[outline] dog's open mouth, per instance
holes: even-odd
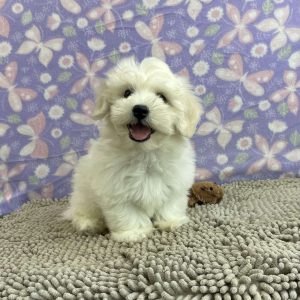
[[[133,141],[138,142],[143,142],[149,139],[152,133],[154,133],[154,130],[150,127],[141,123],[136,123],[138,124],[130,124],[127,126],[129,131],[129,136]]]

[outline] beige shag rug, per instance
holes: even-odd
[[[110,240],[109,235],[84,236],[75,232],[67,222],[60,220],[59,216],[66,205],[66,200],[59,201],[43,200],[27,203],[20,211],[0,219],[0,299],[167,299],[200,299],[204,300],[275,299],[300,300],[300,180],[296,179],[233,183],[225,186],[225,198],[219,205],[199,206],[189,210],[191,222],[172,233],[155,231],[152,236],[142,242],[134,244],[118,243]]]

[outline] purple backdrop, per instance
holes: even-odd
[[[117,0],[51,0],[46,1],[24,0],[19,2],[12,0],[0,0],[0,210],[0,214],[5,214],[17,208],[31,197],[63,197],[69,193],[72,170],[79,157],[85,153],[91,139],[97,137],[97,130],[90,117],[93,106],[92,86],[96,75],[100,76],[121,58],[135,54],[139,59],[153,55],[165,60],[174,71],[190,78],[195,87],[195,91],[202,99],[206,112],[194,138],[198,161],[197,179],[207,179],[221,182],[245,179],[273,178],[281,176],[299,176],[300,162],[300,122],[299,101],[300,79],[300,8],[298,0],[231,1],[221,0],[145,0],[141,1]]]

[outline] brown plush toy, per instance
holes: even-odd
[[[206,181],[202,182],[195,182],[191,188],[190,191],[189,197],[188,204],[190,207],[194,207],[196,203],[197,204],[201,205],[202,204],[215,204],[219,203],[222,199],[224,194],[223,188],[215,183]]]

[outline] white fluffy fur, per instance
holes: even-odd
[[[153,224],[163,230],[171,230],[187,222],[186,210],[187,204],[187,193],[193,182],[195,170],[194,152],[189,139],[193,134],[202,111],[199,101],[193,94],[189,85],[186,80],[172,73],[165,63],[155,58],[146,58],[140,64],[131,58],[122,61],[115,68],[108,72],[107,76],[100,86],[94,114],[96,119],[103,119],[104,123],[100,139],[94,142],[88,154],[81,158],[75,170],[73,181],[73,191],[70,202],[70,206],[65,213],[66,217],[71,220],[76,228],[81,231],[96,231],[103,232],[107,227],[110,231],[112,238],[119,241],[135,241],[143,238],[153,230]],[[127,124],[133,121],[132,107],[137,104],[147,105],[150,112],[146,122],[155,130],[150,139],[142,143],[137,143],[129,138]],[[129,88],[135,91],[128,99],[123,97],[124,91]],[[167,104],[156,93],[162,93],[169,99]]]

